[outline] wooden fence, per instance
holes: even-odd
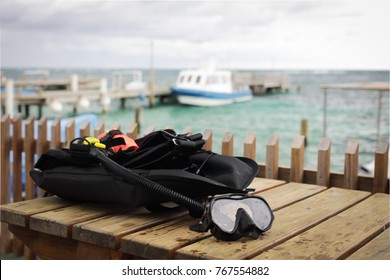
[[[333,173],[330,169],[331,143],[329,138],[322,138],[318,148],[318,162],[317,169],[304,169],[304,136],[298,135],[291,144],[291,166],[279,166],[279,136],[275,134],[270,136],[266,143],[266,163],[259,163],[259,172],[258,177],[282,180],[288,182],[299,182],[326,186],[348,188],[374,192],[380,192],[389,193],[388,164],[388,156],[389,144],[385,142],[378,143],[375,155],[375,171],[374,176],[365,176],[358,173],[359,142],[351,140],[346,144],[344,173]],[[28,174],[29,170],[33,169],[35,159],[50,148],[61,148],[68,147],[71,140],[75,138],[75,120],[70,120],[65,126],[65,140],[61,141],[61,123],[59,118],[51,122],[51,140],[47,138],[48,121],[45,116],[38,121],[37,136],[35,138],[34,117],[29,117],[24,124],[24,135],[22,135],[22,117],[18,116],[11,121],[7,114],[1,118],[1,205],[26,199],[32,199],[42,196],[42,190],[35,191],[34,183]],[[15,255],[21,255],[23,250],[21,243],[12,238],[6,226],[1,225],[1,253],[11,252]],[[244,141],[244,156],[256,160],[256,134],[249,131]],[[87,120],[79,129],[79,136],[85,136],[92,135],[97,136],[105,130],[105,124],[100,120],[93,129]],[[222,155],[233,155],[234,136],[233,132],[226,132],[222,139]],[[206,142],[204,148],[208,150],[213,150],[213,130],[207,129],[202,134]],[[138,125],[134,122],[126,130],[122,129],[130,138],[138,138]],[[145,134],[153,131],[155,127],[147,127]],[[182,133],[192,133],[192,128],[187,128]],[[23,173],[25,178],[24,193],[22,187]],[[25,257],[29,258],[28,248],[25,248]],[[119,123],[112,126],[121,130]],[[24,152],[24,161],[21,159]]]

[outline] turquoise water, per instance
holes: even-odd
[[[281,93],[255,97],[252,101],[211,108],[195,107],[181,105],[173,100],[158,104],[152,109],[144,107],[141,118],[141,135],[149,125],[153,125],[158,129],[170,126],[179,132],[190,126],[194,132],[203,132],[207,127],[213,130],[213,147],[215,152],[220,152],[222,136],[227,131],[234,132],[234,147],[236,155],[242,155],[244,138],[249,131],[255,132],[257,137],[257,159],[260,163],[265,161],[265,145],[269,136],[275,133],[280,136],[280,164],[289,166],[290,160],[290,147],[293,140],[300,132],[300,124],[302,119],[309,120],[308,143],[305,154],[305,167],[316,167],[317,161],[317,148],[323,133],[323,92],[320,88],[321,84],[382,81],[389,81],[389,71],[282,71],[282,73],[289,76],[291,80],[291,87],[289,93]],[[344,163],[344,153],[346,145],[349,139],[359,140],[359,163],[364,164],[372,161],[376,143],[378,104],[378,92],[372,91],[352,91],[330,90],[328,94],[327,125],[327,136],[332,140],[332,154],[331,159],[333,171],[342,171]],[[101,114],[99,105],[95,104],[89,109],[78,113],[96,113],[106,124],[106,128],[119,121],[124,131],[134,120],[135,114],[134,109],[141,104],[139,100],[128,100],[125,109],[120,110],[118,101],[112,102],[109,113]],[[62,77],[75,73],[81,76],[106,77],[110,80],[112,71],[119,71],[114,69],[95,70],[63,69],[50,69],[50,76]],[[389,142],[389,93],[385,91],[382,99],[381,124],[381,139]],[[156,84],[169,86],[173,85],[179,70],[157,70],[155,74]],[[5,76],[15,78],[21,77],[23,69],[3,69]],[[68,117],[72,115],[72,109],[69,105],[61,117]],[[45,107],[44,114],[51,118],[58,116]],[[144,70],[144,80],[148,80],[148,71]]]

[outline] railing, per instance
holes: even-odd
[[[334,187],[348,188],[373,192],[389,193],[388,162],[389,143],[385,142],[378,143],[375,155],[375,171],[373,176],[362,175],[358,173],[359,142],[351,140],[346,144],[344,173],[335,173],[330,171],[331,141],[327,138],[321,139],[318,148],[318,160],[317,169],[304,169],[304,146],[305,138],[301,135],[296,136],[291,145],[291,166],[279,166],[279,137],[276,133],[269,137],[266,143],[266,163],[259,163],[259,170],[258,177],[281,180],[288,182],[299,182]],[[41,118],[38,123],[37,132],[34,131],[34,117],[29,117],[24,124],[24,135],[22,135],[22,117],[18,116],[11,121],[9,115],[4,115],[1,120],[1,204],[39,197],[43,195],[42,190],[38,188],[38,192],[35,191],[34,181],[27,175],[33,167],[37,156],[41,155],[50,148],[63,148],[68,147],[71,140],[75,138],[75,120],[71,120],[66,124],[64,142],[61,138],[61,124],[60,119],[55,119],[51,124],[51,140],[47,138],[48,121],[46,117]],[[21,253],[20,244],[11,244],[11,238],[7,228],[2,225],[1,230],[1,253],[13,251],[16,256]],[[256,136],[254,132],[249,132],[244,141],[244,156],[256,160]],[[105,125],[101,120],[92,128],[88,120],[80,128],[78,132],[79,136],[98,135],[105,130]],[[222,139],[222,155],[233,155],[234,137],[233,132],[226,132]],[[213,150],[213,133],[211,129],[206,129],[203,133],[203,137],[206,142],[204,148],[208,150]],[[136,139],[139,135],[137,122],[128,126],[126,130],[122,129],[129,137]],[[151,132],[156,129],[151,126],[146,129],[145,134]],[[23,171],[25,175],[24,194],[22,185]],[[192,133],[192,129],[188,128],[182,133]],[[120,124],[113,124],[114,128],[121,129]]]

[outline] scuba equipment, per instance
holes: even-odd
[[[222,240],[234,240],[229,238],[234,235],[235,240],[243,236],[257,237],[249,232],[254,230],[260,233],[268,229],[271,225],[264,227],[263,222],[254,211],[265,210],[249,200],[251,196],[242,196],[250,190],[246,189],[258,172],[257,163],[246,158],[224,156],[201,149],[204,143],[201,133],[189,136],[182,134],[177,134],[172,130],[164,130],[151,133],[140,139],[132,140],[135,144],[125,149],[120,148],[115,150],[111,147],[123,145],[123,140],[118,140],[108,133],[100,139],[93,137],[76,138],[71,143],[69,149],[57,150],[50,150],[43,154],[35,165],[35,169],[30,171],[31,176],[38,186],[50,193],[66,199],[95,202],[118,203],[136,207],[143,206],[149,209],[161,209],[160,204],[166,202],[171,201],[188,209],[191,216],[198,218],[202,217],[202,231],[212,230],[213,235]],[[246,206],[235,208],[237,220],[233,228],[226,229],[220,221],[222,216],[218,216],[217,212],[208,210],[214,209],[223,201],[221,197],[217,198],[210,206],[205,207],[203,203],[207,197],[227,193],[241,195]],[[239,198],[229,195],[228,200],[237,204]],[[252,226],[242,226],[244,220]],[[244,219],[245,214],[248,218]]]
[[[112,129],[97,136],[97,139],[107,147],[112,149],[114,152],[118,152],[120,150],[125,151],[129,149],[138,149],[139,147],[134,140],[129,137],[125,134],[123,134],[120,130],[114,129]]]
[[[82,138],[76,138],[71,144],[71,151],[78,151],[79,149],[83,151],[87,151],[91,157],[96,159],[108,170],[121,177],[126,181],[130,183],[134,183],[138,185],[144,186],[147,190],[151,191],[163,196],[172,201],[189,209],[191,217],[201,217],[203,210],[203,206],[198,202],[190,198],[184,196],[159,184],[149,180],[131,171],[131,169],[127,169],[108,158],[104,153],[94,146],[90,145],[86,145],[75,144],[76,140],[87,141]]]
[[[210,229],[213,235],[219,240],[234,241],[239,239],[244,236],[249,236],[256,239],[263,233],[271,228],[274,218],[271,208],[268,204],[262,197],[244,194],[233,194],[229,195],[223,195],[212,198],[208,204],[199,225],[202,231],[206,231]]]

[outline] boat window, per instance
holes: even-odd
[[[199,84],[201,80],[201,76],[197,76],[196,83],[198,83]]]
[[[185,78],[184,74],[183,76],[180,77],[180,83],[183,83]]]
[[[188,78],[187,82],[191,82],[192,77],[191,74]]]
[[[207,80],[207,84],[217,84],[218,82],[218,77],[216,76],[209,76]]]

